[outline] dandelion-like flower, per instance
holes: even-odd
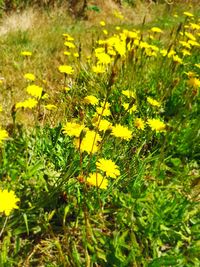
[[[28,57],[32,56],[32,52],[28,51],[22,51],[20,54],[23,56],[27,56]]]
[[[26,100],[25,101],[16,103],[16,109],[21,108],[27,108],[31,109],[35,107],[38,103],[38,101],[36,99],[30,98]]]
[[[188,17],[193,17],[194,15],[192,13],[188,12],[183,12],[184,15]]]
[[[188,85],[192,86],[193,88],[198,89],[200,86],[200,80],[198,78],[192,77],[192,79],[191,77],[189,81],[188,79]]]
[[[88,177],[87,178],[87,183],[93,186],[95,186],[101,189],[106,189],[108,186],[108,182],[107,178],[103,177],[100,173],[90,173]]]
[[[108,177],[115,178],[120,175],[119,167],[110,159],[109,160],[101,158],[101,160],[100,158],[96,164],[97,168],[102,171],[105,172],[106,176]]]
[[[82,140],[77,139],[76,141],[75,139],[75,146],[76,146],[78,150],[79,148],[81,152],[87,152],[88,154],[92,153],[96,153],[98,151],[99,147],[99,143],[102,139],[99,134],[94,131],[90,130],[88,130]]]
[[[56,110],[57,108],[58,107],[52,104],[48,104],[44,106],[45,108],[46,109],[51,111],[52,110]]]
[[[98,115],[96,116],[94,116],[93,120],[93,124],[97,129],[97,126],[99,131],[104,131],[104,132],[109,129],[112,125],[111,122],[107,121],[109,120],[104,119],[100,119],[100,116]]]
[[[144,130],[145,124],[145,122],[140,118],[136,118],[134,122],[134,123],[136,127],[137,128],[141,130]]]
[[[8,132],[5,130],[0,128],[0,146],[3,142],[3,141],[7,139],[8,137]]]
[[[151,104],[153,106],[160,107],[161,105],[161,103],[154,99],[150,97],[147,97],[147,102]]]
[[[24,78],[30,81],[34,81],[35,79],[35,75],[31,73],[26,73],[25,75],[24,73]]]
[[[99,100],[97,100],[99,99],[92,95],[88,95],[90,96],[86,96],[84,99],[84,101],[86,104],[97,105]]]
[[[65,126],[63,128],[63,133],[72,137],[72,136],[76,137],[80,137],[80,135],[82,131],[85,127],[86,126],[73,122],[67,122]]]
[[[42,92],[43,88],[39,86],[35,85],[29,85],[26,90],[28,93],[29,94],[32,96],[36,97],[36,98],[40,99],[42,95]]]
[[[121,138],[127,140],[131,139],[132,135],[132,131],[131,131],[126,127],[119,124],[116,124],[118,125],[112,126],[112,133],[111,133],[113,136]]]
[[[151,30],[152,32],[157,33],[163,33],[163,31],[158,27],[152,27]]]
[[[72,48],[75,48],[75,46],[72,42],[66,41],[64,44],[66,47],[74,49]]]
[[[156,131],[157,132],[164,132],[166,127],[165,123],[163,122],[159,119],[149,119],[148,118],[147,123],[151,128],[151,129]]]
[[[20,199],[15,195],[14,191],[9,191],[6,189],[4,190],[0,190],[0,212],[2,213],[4,212],[6,216],[9,216],[12,210],[14,209],[18,209],[17,203]]]
[[[60,65],[58,69],[59,69],[60,72],[65,74],[69,74],[69,75],[74,73],[74,70],[71,66],[67,65]]]

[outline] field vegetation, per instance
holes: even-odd
[[[200,147],[199,110],[200,67],[200,9],[195,2],[170,4],[163,1],[148,4],[143,1],[124,1],[116,3],[109,1],[104,5],[99,1],[88,1],[83,16],[77,18],[77,13],[67,13],[64,4],[52,1],[48,7],[36,8],[30,7],[24,11],[24,1],[11,1],[19,12],[19,17],[14,13],[6,14],[3,9],[0,30],[0,179],[0,266],[75,266],[155,267],[164,266],[190,267],[200,265],[200,229],[199,204],[200,182],[199,169]],[[14,9],[8,5],[9,1],[0,1],[1,7],[7,7],[6,12]]]

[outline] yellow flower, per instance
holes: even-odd
[[[35,79],[35,75],[31,73],[26,73],[25,75],[24,73],[24,78],[30,81],[34,81]]]
[[[192,13],[188,12],[183,12],[184,15],[188,17],[193,17],[194,15]]]
[[[160,107],[161,105],[161,103],[154,99],[150,97],[147,97],[147,102],[151,104],[153,106],[155,106]]]
[[[63,33],[62,36],[64,37],[69,41],[74,41],[74,38],[68,34],[67,33]]]
[[[100,158],[96,164],[97,168],[102,171],[105,172],[106,176],[108,177],[115,178],[120,175],[119,167],[111,160],[109,158],[109,160],[101,158],[101,160]]]
[[[44,106],[47,110],[54,110],[58,108],[54,105],[52,104],[48,104]]]
[[[133,105],[130,107],[129,103],[124,103],[122,104],[125,110],[129,110],[127,111],[131,114],[137,110],[137,106],[135,105]]]
[[[75,45],[71,42],[67,41],[63,43],[65,44],[64,45],[69,48],[73,48],[71,49],[75,48]]]
[[[190,28],[194,30],[199,30],[200,29],[200,25],[199,25],[195,23],[190,23]]]
[[[147,123],[151,128],[151,129],[156,131],[157,132],[161,132],[165,131],[166,126],[165,123],[158,119],[148,119]]]
[[[131,91],[133,90],[122,90],[122,94],[128,97],[129,98],[134,98],[135,100],[136,96],[135,92]]]
[[[108,186],[108,180],[99,173],[90,173],[88,177],[87,178],[87,183],[93,186],[95,186],[101,189],[106,189]]]
[[[98,59],[98,64],[103,64],[107,65],[110,64],[112,60],[110,56],[107,54],[103,52],[104,53],[100,53],[96,54],[96,56]]]
[[[94,121],[93,125],[96,127],[98,127],[98,130],[101,131],[105,131],[109,129],[112,125],[108,120],[102,119],[100,120],[100,124],[99,122],[100,116],[95,116],[93,120]]]
[[[177,55],[173,55],[173,60],[174,62],[182,64],[183,62],[183,60]]]
[[[157,33],[163,33],[163,32],[160,28],[156,27],[152,27],[151,30],[152,32]]]
[[[67,65],[60,65],[59,68],[58,68],[61,73],[68,74],[73,74],[74,72],[73,68],[71,66]]]
[[[26,100],[25,101],[16,103],[16,109],[21,108],[29,108],[31,109],[35,107],[38,103],[38,101],[32,98],[30,98]]]
[[[88,130],[83,138],[80,144],[80,140],[75,140],[75,146],[82,152],[87,152],[88,154],[92,153],[96,153],[98,151],[99,147],[99,143],[102,139],[99,134],[94,131],[90,130]]]
[[[106,67],[101,64],[97,64],[97,66],[92,66],[92,70],[93,72],[98,74],[103,73],[107,72],[106,71]]]
[[[200,80],[198,78],[192,77],[192,79],[191,77],[189,81],[188,79],[188,85],[189,85],[197,89],[198,88],[200,87]]]
[[[185,36],[189,38],[191,40],[196,41],[196,37],[192,34],[188,32],[185,32]]]
[[[22,51],[20,54],[23,56],[31,56],[32,54],[32,52],[28,51]]]
[[[100,21],[100,25],[104,27],[106,24],[104,21]]]
[[[2,106],[0,104],[0,112],[4,111],[3,110]]]
[[[78,58],[79,57],[79,53],[77,52],[76,52],[72,55],[74,55],[74,57]]]
[[[4,212],[6,216],[9,216],[12,210],[14,209],[18,209],[17,203],[20,199],[16,197],[15,193],[11,189],[10,193],[7,189],[3,190],[0,190],[0,212],[2,213]]]
[[[5,130],[0,128],[0,146],[2,144],[4,140],[8,138],[8,132]]]
[[[105,29],[104,28],[103,33],[106,35],[108,35],[108,31]]]
[[[185,49],[182,49],[181,51],[183,55],[183,56],[187,56],[191,55],[191,52]]]
[[[84,101],[86,104],[97,105],[99,100],[94,96],[93,95],[89,95],[90,96],[86,96],[84,99]]]
[[[116,26],[115,28],[118,32],[121,28],[119,26]]]
[[[140,118],[136,118],[134,122],[134,123],[136,127],[137,128],[141,130],[144,130],[145,124],[145,122]]]
[[[63,55],[70,56],[71,54],[71,52],[67,51],[62,52],[65,54]]]
[[[65,92],[71,91],[70,90],[72,89],[70,87],[66,87],[64,88]]]
[[[73,122],[67,122],[65,126],[63,128],[63,133],[70,136],[80,137],[81,132],[82,132],[85,127],[86,126]]]
[[[200,47],[200,43],[196,41],[192,40],[189,40],[188,42],[191,46],[195,46]]]
[[[119,124],[118,124],[114,126],[112,126],[112,133],[111,133],[113,136],[121,138],[127,140],[131,139],[132,135],[132,132],[126,127]]]
[[[110,116],[111,115],[110,108],[109,110],[110,104],[108,103],[106,103],[105,108],[103,102],[102,104],[101,102],[101,106],[96,108],[97,115],[98,114],[102,116]]]
[[[189,49],[191,48],[191,45],[187,42],[183,41],[179,41],[180,44],[185,47]]]
[[[32,96],[33,96],[39,99],[41,98],[43,88],[36,85],[29,85],[26,90],[28,93],[29,94]]]

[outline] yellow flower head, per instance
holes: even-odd
[[[111,133],[113,136],[121,138],[127,140],[131,139],[132,135],[132,132],[126,127],[119,124],[118,124],[114,126],[112,126],[112,133]]]
[[[38,103],[38,101],[36,99],[30,98],[26,100],[25,101],[16,103],[16,109],[21,108],[29,108],[31,109],[35,107]]]
[[[63,128],[63,133],[72,137],[72,136],[79,137],[80,137],[80,135],[82,131],[85,127],[86,126],[73,122],[67,122],[65,126]]]
[[[74,73],[74,70],[71,66],[67,65],[60,65],[58,69],[59,69],[60,72],[65,74],[69,74],[69,75]]]
[[[152,32],[157,33],[163,33],[163,32],[160,28],[156,27],[152,27],[151,30]]]
[[[42,95],[43,88],[36,85],[29,85],[26,90],[28,93],[29,94],[32,96],[36,97],[36,98],[40,99]]]
[[[105,119],[101,119],[99,123],[99,121],[100,117],[98,115],[94,117],[93,121],[94,121],[93,125],[96,127],[98,127],[98,130],[101,131],[105,131],[109,129],[112,125],[109,121]],[[97,120],[96,118],[97,116]]]
[[[106,71],[106,67],[102,64],[97,64],[97,66],[92,66],[92,70],[93,72],[99,74],[107,72]]]
[[[98,114],[102,116],[110,116],[111,115],[110,108],[109,110],[110,104],[108,103],[107,102],[104,109],[104,105],[105,104],[101,103],[101,106],[96,108],[97,115]]]
[[[44,106],[46,108],[44,109],[50,110],[54,110],[58,108],[54,105],[52,104],[48,104]]]
[[[109,160],[101,158],[101,160],[100,158],[96,164],[97,168],[102,171],[105,172],[106,176],[108,177],[115,178],[120,175],[119,167],[111,160],[109,158]]]
[[[194,15],[192,13],[188,12],[183,12],[184,15],[188,17],[193,17]]]
[[[71,54],[71,52],[67,51],[62,52],[65,54],[63,55],[70,56]]]
[[[22,51],[20,54],[23,56],[28,56],[26,57],[31,56],[32,56],[32,52],[28,51]]]
[[[135,100],[136,96],[135,92],[131,91],[133,90],[122,90],[122,94],[128,97],[129,98],[134,98]]]
[[[151,104],[153,106],[160,107],[161,105],[161,103],[154,99],[150,97],[147,97],[147,102]]]
[[[147,123],[151,128],[151,129],[156,131],[157,132],[164,132],[166,127],[165,123],[158,119],[148,119]]]
[[[87,183],[93,186],[95,186],[101,189],[106,189],[108,186],[108,180],[99,173],[90,173],[88,177],[87,178]]]
[[[100,24],[103,28],[106,24],[105,21],[100,21]]]
[[[24,73],[24,78],[30,81],[34,81],[35,79],[35,75],[31,73],[26,73],[25,75]]]
[[[5,130],[0,128],[0,146],[2,144],[4,140],[8,138],[8,132]]]
[[[144,130],[145,124],[145,122],[140,118],[136,118],[134,122],[134,123],[136,127],[137,128],[141,130]]]
[[[79,54],[80,53],[76,52],[72,55],[77,58],[79,57]]]
[[[98,64],[103,64],[107,65],[110,64],[112,60],[110,56],[107,54],[103,52],[104,53],[100,53],[96,54],[96,56],[98,59]]]
[[[200,80],[198,78],[192,77],[191,77],[189,81],[188,79],[188,85],[189,85],[197,89],[198,88],[200,87]]]
[[[75,45],[71,42],[68,41],[64,42],[64,44],[66,47],[74,49],[75,47]]]
[[[84,101],[86,104],[97,105],[99,100],[97,100],[99,99],[92,95],[88,95],[90,96],[86,96],[84,99]]]
[[[9,191],[5,189],[6,190],[0,190],[0,212],[2,213],[4,212],[6,216],[9,216],[12,210],[14,209],[18,209],[17,203],[20,199],[16,197],[16,196],[13,190]]]
[[[92,153],[96,153],[98,151],[99,147],[99,143],[102,139],[99,134],[94,131],[90,130],[89,129],[86,133],[86,134],[81,141],[81,144],[79,139],[77,140],[75,140],[75,146],[82,152],[87,152],[88,154]]]

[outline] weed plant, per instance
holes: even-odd
[[[138,29],[128,29],[119,26],[109,31],[105,22],[101,20],[98,31],[88,40],[77,40],[67,31],[57,38],[63,39],[63,44],[58,51],[53,44],[46,51],[40,47],[31,49],[28,33],[21,33],[21,50],[14,56],[10,53],[13,64],[13,81],[8,80],[6,69],[2,67],[0,85],[2,95],[0,141],[0,239],[0,266],[152,266],[200,266],[199,217],[199,96],[198,92],[200,85],[200,19],[188,11],[174,17],[174,24],[169,30],[143,25]],[[53,64],[48,66],[50,54],[55,59]],[[40,54],[48,61],[39,61]]]

